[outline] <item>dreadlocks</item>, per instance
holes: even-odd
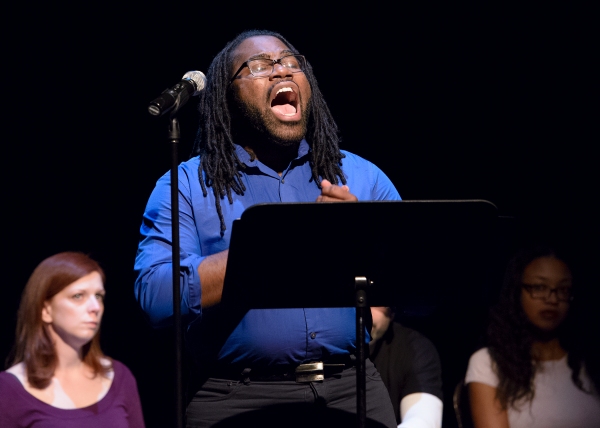
[[[236,155],[231,126],[231,114],[228,104],[228,93],[232,62],[232,53],[244,40],[256,36],[272,36],[278,38],[294,53],[300,53],[279,33],[263,30],[249,30],[240,34],[226,45],[214,58],[207,72],[207,84],[201,93],[199,102],[200,124],[191,156],[200,155],[199,178],[204,197],[207,197],[207,188],[212,186],[216,208],[220,220],[222,236],[226,228],[220,202],[226,195],[230,204],[233,204],[232,191],[242,196],[246,189],[241,179],[240,170],[246,168]],[[344,156],[339,149],[340,136],[337,126],[319,89],[311,67],[307,60],[304,73],[310,85],[312,93],[306,139],[310,147],[310,165],[313,179],[320,188],[319,178],[326,179],[335,184],[347,184],[341,169],[341,160]]]

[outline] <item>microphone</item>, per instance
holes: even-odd
[[[154,116],[161,116],[171,111],[175,112],[187,102],[191,96],[197,96],[206,84],[206,77],[201,71],[188,71],[183,77],[181,81],[174,86],[163,91],[160,96],[155,99],[149,104],[148,109],[149,113]]]

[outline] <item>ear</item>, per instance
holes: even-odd
[[[49,301],[45,301],[42,310],[42,321],[46,323],[52,323],[51,306]]]

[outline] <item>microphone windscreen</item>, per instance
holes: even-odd
[[[191,96],[197,96],[204,88],[206,84],[206,77],[203,72],[197,71],[188,71],[182,78],[190,80],[194,83],[196,91]]]

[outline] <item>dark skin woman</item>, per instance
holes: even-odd
[[[480,350],[471,357],[466,379],[468,385],[472,416],[475,427],[568,426],[600,426],[600,402],[594,382],[587,374],[583,357],[575,340],[573,316],[574,310],[575,283],[573,274],[567,260],[552,248],[539,246],[522,250],[513,257],[508,266],[499,302],[493,309],[487,334],[487,347]]]

